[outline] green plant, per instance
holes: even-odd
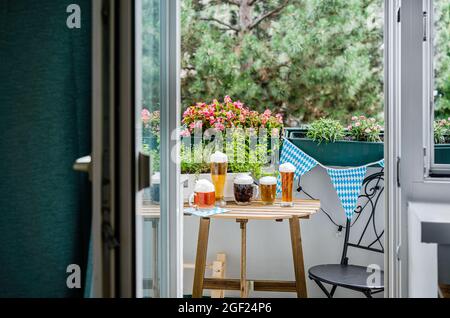
[[[279,148],[272,149],[268,149],[269,140],[268,136],[260,136],[254,135],[250,138],[251,131],[245,131],[242,129],[235,129],[231,135],[231,139],[224,140],[222,148],[216,141],[208,142],[203,140],[194,144],[190,143],[191,139],[187,142],[183,141],[181,147],[181,169],[183,174],[193,174],[208,173],[210,170],[208,163],[210,156],[216,149],[226,153],[229,159],[228,168],[228,172],[232,173],[251,172],[255,178],[259,178],[262,173],[262,169],[268,162],[268,157]]]
[[[441,144],[450,143],[450,117],[448,120],[444,119],[442,120],[438,120],[434,122],[434,140],[435,144]]]
[[[158,145],[157,149],[151,149],[150,145],[143,142],[142,149],[143,154],[150,156],[151,164],[151,170],[154,172],[160,172],[160,156],[159,145]]]
[[[196,175],[209,172],[209,167],[204,158],[204,142],[192,145],[191,144],[187,144],[183,142],[180,148],[181,166],[181,172],[184,174],[196,174]]]
[[[380,142],[381,142],[380,134],[382,129],[381,125],[377,122],[375,118],[367,118],[364,116],[353,116],[351,124],[347,127],[349,137],[355,141]]]
[[[319,143],[326,142],[333,142],[338,141],[343,139],[345,135],[345,131],[344,128],[339,121],[323,118],[313,122],[309,127],[307,134],[307,138],[309,138]]]

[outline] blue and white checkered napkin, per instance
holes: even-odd
[[[363,182],[367,171],[367,167],[363,167],[344,169],[337,169],[327,168],[327,171],[344,209],[348,219],[352,219],[357,203]]]
[[[280,164],[289,163],[293,164],[296,168],[295,174],[295,178],[298,179],[306,173],[315,167],[318,163],[315,159],[308,155],[288,140],[284,138],[280,161]],[[281,194],[281,179],[278,175],[277,190],[277,194]]]
[[[188,214],[191,214],[200,217],[209,217],[214,215],[226,213],[231,211],[226,209],[218,207],[213,208],[215,209],[207,210],[198,210],[194,208],[190,208],[184,209],[184,212]]]

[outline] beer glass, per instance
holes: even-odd
[[[249,205],[253,199],[257,198],[259,194],[259,191],[257,186],[254,182],[253,178],[250,175],[242,174],[237,176],[234,180],[234,192],[235,202],[239,205]]]
[[[224,190],[227,174],[228,162],[228,158],[226,154],[219,152],[215,152],[217,153],[212,154],[210,158],[211,176],[212,181],[215,187],[215,196],[216,204],[223,207],[227,204],[224,199]]]
[[[285,207],[289,207],[293,206],[293,188],[294,182],[295,166],[289,163],[285,163],[285,164],[280,165],[280,169],[279,169],[281,177],[282,187],[282,195],[281,206]]]
[[[267,176],[260,179],[260,190],[261,200],[263,204],[268,205],[273,205],[276,199],[276,191],[277,181],[275,177],[271,176]]]
[[[195,186],[194,193],[190,196],[189,201],[189,205],[194,208],[198,210],[212,210],[215,206],[215,190],[213,184],[207,180],[199,180]]]

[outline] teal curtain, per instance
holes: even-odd
[[[84,283],[88,252],[91,214],[90,205],[90,185],[87,177],[71,170],[75,159],[90,153],[91,97],[91,0],[85,0],[1,0],[0,5],[0,166],[0,297],[83,297],[83,289],[68,289],[66,285],[68,264],[77,264],[81,266]],[[80,5],[82,21],[81,29],[68,29],[66,7],[73,3]]]

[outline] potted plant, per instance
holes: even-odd
[[[384,156],[384,146],[382,140],[382,127],[375,119],[362,116],[354,116],[346,129],[340,122],[330,119],[321,119],[314,122],[307,128],[286,128],[286,137],[303,151],[321,163],[328,166],[342,166],[346,167],[359,166],[381,160]]]
[[[440,164],[450,164],[450,117],[448,120],[444,119],[440,120],[436,120],[434,123],[434,131],[435,153],[435,163]]]
[[[160,200],[160,124],[160,111],[154,111],[152,112],[148,109],[144,107],[141,112],[142,130],[142,152],[150,157],[152,175],[151,178],[151,187],[144,190],[144,201],[151,202],[154,204],[159,204]]]
[[[269,141],[274,130],[281,130],[283,126],[283,117],[279,114],[273,114],[269,109],[262,114],[251,110],[239,101],[234,102],[227,95],[222,103],[215,99],[211,104],[202,103],[189,107],[184,113],[182,122],[184,126],[181,134],[183,139],[181,149],[181,171],[188,177],[185,186],[185,200],[188,197],[198,179],[210,179],[209,156],[218,148],[227,154],[229,158],[227,178],[224,192],[226,201],[233,198],[233,180],[236,175],[242,173],[250,173],[255,179],[260,177],[262,167],[266,164],[268,156],[277,151],[271,148]],[[257,142],[255,147],[251,147],[250,138],[251,134],[256,135]],[[202,138],[212,132],[216,138]],[[266,133],[259,134],[260,129],[266,129]],[[221,139],[217,138],[217,133],[224,134]],[[203,137],[194,137],[195,133]],[[278,132],[277,136],[282,135]]]

